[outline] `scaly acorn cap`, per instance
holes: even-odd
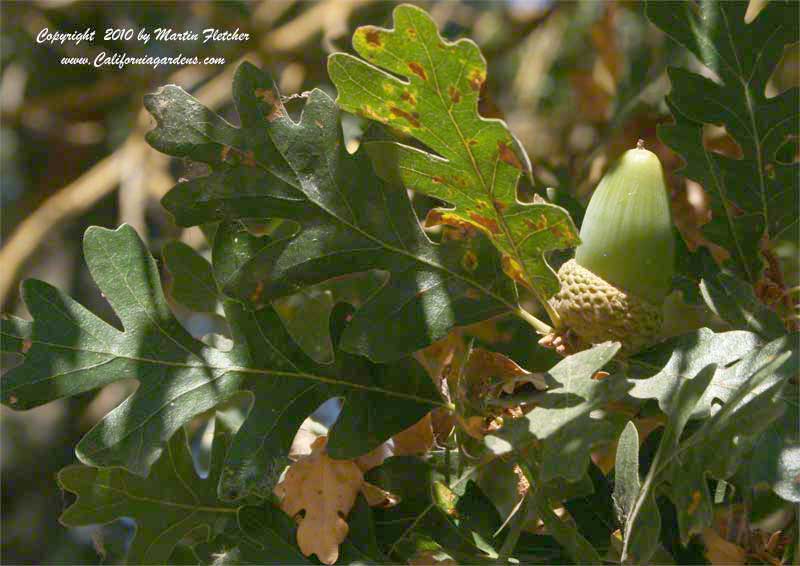
[[[652,304],[634,295],[623,291],[582,267],[573,259],[563,264],[558,273],[562,289],[550,300],[551,304],[560,316],[563,327],[574,333],[580,340],[582,347],[607,341],[618,341],[622,343],[621,354],[625,356],[630,355],[657,341],[663,321],[661,307]]]
[[[589,204],[580,233],[581,243],[576,251],[576,257],[563,265],[558,274],[562,286],[560,292],[551,299],[551,304],[561,317],[561,331],[570,330],[586,345],[613,340],[622,342],[622,355],[629,355],[656,341],[659,335],[662,322],[661,306],[670,289],[674,266],[674,244],[671,225],[670,208],[661,165],[656,155],[644,148],[641,139],[637,148],[627,151],[601,181]]]

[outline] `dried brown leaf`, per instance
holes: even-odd
[[[325,452],[327,437],[321,437],[314,441],[311,454],[303,457],[290,466],[283,480],[275,488],[274,492],[281,500],[281,508],[293,518],[304,511],[297,533],[297,543],[304,556],[315,554],[324,564],[335,564],[339,555],[339,546],[347,535],[349,528],[345,518],[353,506],[364,480],[362,470],[351,460],[332,460]]]
[[[388,508],[395,505],[399,502],[399,498],[395,495],[376,486],[368,482],[364,482],[361,488],[361,492],[364,496],[367,502],[371,507]]]
[[[433,447],[434,441],[434,435],[432,425],[431,413],[428,413],[425,417],[407,429],[397,434],[393,437],[394,447],[392,452],[396,455],[404,455],[423,454],[429,451]]]
[[[747,564],[747,553],[745,549],[733,543],[726,540],[713,529],[707,528],[703,531],[702,538],[706,547],[705,556],[712,565],[722,565]]]

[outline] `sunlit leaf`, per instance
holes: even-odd
[[[355,31],[353,47],[366,61],[341,52],[329,57],[329,74],[338,90],[337,102],[342,108],[380,122],[415,138],[427,146],[431,151],[391,142],[368,143],[367,147],[379,174],[386,179],[399,180],[407,187],[450,203],[454,208],[433,210],[428,216],[427,225],[444,224],[467,227],[485,233],[503,254],[503,269],[513,278],[545,297],[553,295],[560,288],[555,274],[544,260],[544,251],[573,247],[578,241],[576,228],[565,209],[550,204],[523,204],[516,198],[517,182],[523,170],[529,170],[526,157],[503,121],[482,118],[476,109],[479,94],[486,77],[486,63],[477,46],[466,38],[452,44],[442,39],[433,20],[421,9],[403,4],[394,10],[394,30],[365,26]]]
[[[136,532],[126,558],[129,564],[166,564],[180,540],[196,529],[201,529],[207,539],[222,525],[235,520],[237,508],[229,503],[219,500],[216,488],[220,475],[225,452],[230,441],[230,432],[217,420],[213,444],[210,470],[206,478],[198,477],[185,434],[182,428],[172,437],[160,457],[153,465],[150,475],[146,480],[120,468],[95,468],[78,464],[59,471],[58,480],[62,488],[77,495],[77,500],[61,514],[61,522],[70,527],[105,523],[124,517],[132,517],[136,523]]]
[[[767,82],[782,56],[785,45],[800,40],[800,25],[796,16],[796,4],[788,0],[779,0],[768,2],[751,23],[744,21],[748,2],[704,0],[700,2],[685,0],[680,2],[648,1],[646,12],[650,20],[667,34],[694,54],[715,76],[711,79],[675,66],[668,69],[672,87],[667,101],[676,123],[659,127],[659,137],[684,158],[686,165],[680,173],[702,185],[711,198],[712,218],[703,229],[710,239],[728,250],[736,273],[753,285],[760,279],[763,267],[760,244],[779,239],[798,240],[798,211],[800,204],[800,165],[779,160],[778,151],[791,138],[797,139],[800,114],[800,89],[794,88],[767,99]],[[710,150],[703,144],[703,126],[710,123],[723,126],[741,148],[742,159],[735,159]]]

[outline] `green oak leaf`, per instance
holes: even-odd
[[[427,219],[428,225],[449,224],[483,232],[503,254],[503,269],[514,279],[532,289],[543,299],[552,296],[559,288],[557,277],[544,260],[545,251],[574,247],[578,242],[577,230],[564,208],[545,203],[525,204],[517,200],[517,183],[523,170],[529,170],[519,156],[525,155],[503,121],[481,118],[477,109],[479,94],[486,77],[486,63],[477,45],[466,38],[450,44],[442,39],[434,22],[422,9],[402,4],[394,10],[394,30],[365,26],[355,30],[353,47],[366,61],[341,52],[329,56],[328,72],[338,91],[337,104],[342,108],[389,126],[425,144],[430,151],[392,142],[374,142],[365,144],[379,174],[388,180],[400,180],[408,188],[445,201],[454,208],[432,210]]]
[[[626,426],[618,442],[614,470],[614,485],[613,498],[615,513],[620,524],[624,525],[633,508],[641,486],[639,472],[639,436],[635,424],[631,420]]]
[[[602,554],[609,549],[612,535],[617,528],[613,509],[612,490],[611,482],[604,476],[602,471],[594,464],[590,463],[587,477],[593,489],[593,493],[568,499],[563,504],[575,522],[578,529],[588,542]],[[616,476],[613,487],[616,488]]]
[[[370,471],[364,479],[399,497],[399,504],[385,509],[377,508],[373,510],[377,539],[386,555],[393,560],[400,558],[404,562],[434,540],[444,551],[461,562],[473,564],[487,561],[488,557],[480,548],[468,529],[460,529],[455,519],[455,494],[447,488],[429,464],[417,458],[401,456],[387,459],[381,466]]]
[[[238,249],[224,282],[217,279],[226,294],[244,299],[272,300],[339,276],[371,270],[388,271],[388,282],[355,312],[342,337],[341,348],[382,362],[397,359],[442,337],[455,325],[471,324],[518,308],[514,285],[502,272],[500,257],[484,237],[434,244],[421,229],[405,190],[378,179],[364,150],[350,155],[345,148],[337,106],[321,89],[309,93],[299,122],[292,121],[271,78],[246,62],[237,69],[232,93],[242,124],[239,128],[232,126],[178,87],[169,85],[144,98],[158,125],[146,135],[149,143],[160,152],[209,164],[210,174],[179,183],[162,201],[181,227],[222,220],[279,218],[293,224],[295,230],[261,237]]]
[[[731,254],[731,264],[736,273],[752,285],[760,279],[763,267],[760,246],[763,238],[769,241],[784,239],[796,241],[798,237],[798,217],[796,212],[800,206],[800,164],[781,161],[779,149],[787,142],[798,137],[800,89],[792,88],[771,98],[766,97],[767,82],[783,54],[784,45],[800,41],[800,30],[794,1],[782,0],[769,2],[751,23],[745,21],[747,3],[738,1],[664,2],[650,0],[645,11],[652,22],[693,54],[717,77],[713,80],[681,68],[668,69],[672,89],[667,99],[675,124],[659,126],[659,137],[686,160],[683,175],[701,184],[711,197],[712,219],[703,229],[710,239],[726,248]],[[723,126],[742,149],[742,159],[733,159],[708,150],[703,143],[703,125],[709,123]]]
[[[669,418],[657,450],[647,475],[627,515],[623,536],[624,544],[621,557],[623,562],[634,560],[646,564],[657,550],[661,528],[661,517],[655,501],[655,488],[662,479],[659,475],[668,462],[676,455],[681,435],[716,370],[716,365],[710,364],[700,370],[693,379],[679,381],[677,390],[668,411]]]
[[[24,354],[30,346],[30,340],[33,329],[32,322],[14,316],[2,314],[0,320],[2,320],[2,326],[0,326],[0,352],[16,354]]]
[[[800,397],[797,388],[788,388],[783,394],[783,399],[786,409],[781,417],[772,423],[753,443],[758,449],[751,452],[744,464],[747,469],[746,480],[753,486],[766,482],[779,497],[796,504],[800,504],[800,482],[796,481],[800,474],[800,430],[798,426],[800,422]]]
[[[753,333],[745,331],[735,331],[715,333],[706,328],[671,339],[630,360],[630,375],[634,377],[650,376],[643,379],[633,379],[634,386],[629,395],[637,399],[656,399],[664,412],[668,414],[676,392],[683,381],[692,379],[704,366],[714,363],[720,366],[701,400],[696,404],[693,419],[709,416],[715,403],[727,402],[750,377],[777,356],[792,350],[797,335],[784,336],[765,344]],[[792,367],[788,365],[781,369],[784,380],[790,379]]]
[[[105,322],[61,292],[42,281],[30,280],[23,285],[23,296],[34,320],[30,343],[22,364],[10,370],[2,380],[2,403],[16,409],[27,409],[98,388],[121,379],[137,379],[140,387],[96,425],[76,446],[76,454],[83,463],[100,467],[119,466],[144,477],[174,433],[190,419],[242,393],[252,399],[249,414],[232,442],[220,483],[221,495],[232,499],[248,494],[267,495],[288,461],[289,446],[303,419],[330,397],[344,397],[344,409],[330,432],[328,451],[335,458],[353,458],[372,449],[414,423],[442,401],[424,369],[409,357],[386,366],[337,350],[336,363],[323,365],[313,362],[290,338],[272,307],[257,308],[229,299],[224,306],[235,344],[228,352],[214,349],[193,338],[177,321],[164,299],[156,263],[132,227],[125,225],[114,231],[96,227],[88,229],[83,243],[90,272],[122,323],[124,332]],[[3,322],[3,333],[11,336],[20,325]]]
[[[538,443],[541,451],[540,480],[545,483],[560,477],[572,482],[578,481],[585,475],[592,448],[598,444],[612,442],[620,433],[624,424],[609,418],[594,418],[591,413],[606,404],[622,397],[633,385],[621,375],[613,375],[601,380],[593,380],[592,376],[613,358],[619,348],[619,342],[602,344],[570,356],[561,361],[548,372],[552,380],[547,391],[533,395],[528,401],[535,404],[535,408],[522,417],[514,419],[500,429],[485,437],[485,444],[494,455],[500,456],[514,452],[522,452]]]
[[[136,523],[136,532],[126,557],[126,564],[166,564],[180,541],[192,533],[193,537],[202,532],[202,538],[209,539],[220,526],[236,518],[237,508],[229,503],[219,500],[216,489],[231,432],[222,426],[222,421],[217,418],[212,446],[211,465],[206,478],[198,477],[183,426],[170,439],[157,461],[152,466],[150,477],[144,479],[121,468],[98,468],[77,464],[63,469],[58,474],[59,485],[65,490],[77,495],[77,500],[63,512],[59,520],[66,526],[81,526],[107,523],[123,517],[131,517]]]
[[[745,461],[748,454],[756,448],[756,443],[762,432],[771,427],[784,411],[786,405],[779,400],[787,382],[786,375],[790,370],[797,374],[798,366],[791,352],[785,352],[750,376],[727,402],[695,432],[678,446],[671,467],[665,473],[672,485],[670,496],[676,508],[681,541],[685,546],[693,534],[698,534],[713,521],[713,500],[708,488],[706,474],[720,481],[730,478]]]
[[[191,247],[181,242],[174,241],[165,245],[163,249],[163,258],[166,266],[172,277],[169,293],[171,297],[184,306],[196,312],[215,313],[220,294],[209,262]]]
[[[239,561],[243,563],[256,564],[301,564],[312,563],[302,555],[295,542],[296,538],[296,523],[280,509],[269,504],[260,507],[250,506],[244,506],[239,509],[237,517],[239,527],[244,535],[241,539],[234,534],[234,542],[238,538]]]
[[[713,505],[706,476],[721,480],[729,479],[745,461],[750,453],[763,451],[765,447],[757,445],[766,431],[783,425],[779,419],[786,409],[785,394],[790,377],[797,375],[799,361],[795,352],[781,344],[782,349],[771,343],[764,348],[768,353],[757,352],[754,360],[752,355],[739,363],[738,382],[735,388],[719,388],[720,371],[715,364],[708,365],[691,379],[681,379],[667,408],[668,422],[657,451],[626,524],[625,547],[637,559],[645,561],[656,547],[658,530],[651,532],[650,526],[657,524],[653,501],[658,486],[667,483],[670,487],[667,492],[676,509],[680,538],[685,546],[693,534],[701,533],[713,521]],[[723,404],[688,435],[683,434],[688,422],[699,413],[709,397],[723,400]],[[782,455],[777,450],[771,457],[778,460]]]
[[[706,327],[665,341],[637,355],[630,360],[629,374],[633,379],[634,386],[630,393],[631,397],[638,399],[657,399],[663,412],[669,413],[669,406],[682,381],[693,378],[701,369],[712,363],[725,367],[739,360],[748,353],[756,350],[761,344],[759,337],[753,333],[745,331],[733,331],[716,333]],[[711,398],[705,403],[698,404],[696,417],[709,414]]]

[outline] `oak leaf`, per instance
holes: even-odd
[[[327,438],[321,437],[314,441],[311,454],[302,458],[290,466],[284,478],[275,488],[275,493],[281,500],[281,507],[288,515],[295,516],[302,511],[306,512],[298,523],[297,543],[305,557],[315,553],[324,564],[334,564],[339,556],[339,547],[350,530],[345,518],[354,505],[364,479],[361,469],[352,460],[334,460],[325,453]]]
[[[430,412],[426,416],[410,427],[393,436],[393,455],[399,455],[424,454],[432,448],[434,443],[434,437]]]

